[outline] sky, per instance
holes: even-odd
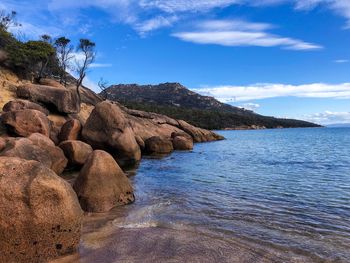
[[[23,27],[10,29],[21,39],[37,38],[44,33],[54,37],[65,36],[69,38],[76,44],[80,38],[88,38],[96,43],[97,57],[89,72],[85,84],[98,92],[96,84],[101,77],[110,84],[128,83],[147,84],[156,84],[166,82],[178,82],[190,89],[205,95],[213,96],[223,102],[253,110],[258,113],[271,116],[303,119],[323,124],[350,123],[350,0],[137,0],[1,0],[0,9],[18,11],[18,20]]]

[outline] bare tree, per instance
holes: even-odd
[[[98,83],[98,86],[101,90],[102,91],[101,94],[104,100],[107,100],[108,99],[108,95],[107,91],[106,91],[109,85],[109,83],[101,77]]]
[[[69,63],[73,57],[73,46],[68,44],[72,41],[71,40],[64,37],[59,37],[61,38],[56,39],[54,43],[55,49],[56,47],[57,58],[59,63],[60,69],[60,83],[64,85],[65,86],[67,85],[66,76],[66,72],[69,66]]]
[[[4,10],[0,10],[0,29],[6,31],[7,31],[9,27],[14,26],[22,26],[16,20],[17,12],[15,11],[11,11],[10,13],[6,13],[6,11]]]
[[[94,62],[96,55],[96,53],[95,48],[96,44],[88,39],[80,39],[79,44],[77,48],[77,51],[82,53],[83,57],[81,61],[77,60],[76,61],[78,77],[77,81],[76,90],[79,98],[79,102],[81,102],[81,98],[80,91],[79,89],[82,84],[84,79],[86,76],[89,66]]]

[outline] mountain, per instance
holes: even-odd
[[[284,119],[264,116],[257,114],[252,111],[236,107],[220,102],[212,97],[201,95],[190,90],[178,83],[165,83],[157,85],[148,85],[126,84],[112,85],[99,95],[106,97],[111,100],[117,101],[127,107],[139,110],[149,111],[167,115],[178,119],[182,119],[194,125],[208,129],[248,129],[271,128],[320,127],[318,125],[308,122],[290,119]]]

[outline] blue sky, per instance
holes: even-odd
[[[32,38],[45,33],[55,36],[65,35],[76,43],[80,37],[89,38],[97,43],[98,58],[90,71],[86,83],[97,91],[95,83],[102,77],[111,84],[122,83],[155,84],[163,82],[178,82],[195,91],[213,96],[220,100],[234,105],[252,109],[261,114],[304,119],[324,124],[344,122],[350,122],[350,0],[151,0],[1,0],[0,9],[15,10],[19,13],[18,19],[22,24],[22,28],[12,30],[22,38]]]

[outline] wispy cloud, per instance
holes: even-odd
[[[320,113],[310,114],[302,116],[303,119],[316,123],[318,123],[323,125],[338,124],[345,124],[350,123],[350,112],[338,112],[327,111]]]
[[[315,83],[313,84],[297,85],[275,84],[258,84],[247,86],[224,86],[210,87],[193,90],[197,92],[203,94],[212,96],[223,102],[247,101],[278,97],[284,97],[288,96],[297,97],[320,98],[350,99],[350,83],[336,84]]]
[[[109,63],[93,63],[89,66],[92,68],[103,68],[112,67],[113,65]]]
[[[322,46],[300,40],[287,37],[283,37],[266,32],[267,29],[273,28],[273,26],[265,23],[256,23],[244,21],[230,20],[212,20],[208,21],[203,21],[199,22],[193,31],[179,32],[172,34],[173,36],[185,41],[201,44],[213,44],[225,46],[248,46],[271,47],[279,46],[285,49],[296,50],[314,50],[321,49]]]
[[[27,22],[21,22],[21,26],[12,27],[8,30],[12,33],[23,40],[34,39],[39,39],[40,35],[48,34],[53,37],[56,37],[62,33],[62,32],[59,28],[52,26],[37,26],[31,23]]]
[[[296,9],[303,10],[309,10],[314,8],[318,6],[323,6],[332,10],[336,13],[346,18],[347,19],[347,23],[346,27],[350,29],[350,1],[348,0],[296,0]]]
[[[245,2],[241,0],[199,0],[201,1],[195,0],[141,0],[139,5],[145,8],[150,9],[150,8],[154,9],[158,9],[168,13],[185,12],[205,12],[210,10],[214,8],[221,8],[229,6],[233,4],[239,4]]]
[[[347,59],[337,59],[339,60],[335,60],[332,62],[339,63],[347,63],[350,61]]]
[[[148,20],[137,23],[134,27],[138,32],[141,36],[145,36],[148,32],[156,30],[161,28],[168,27],[172,26],[178,19],[178,17],[174,15],[169,17],[159,16],[155,17]]]

